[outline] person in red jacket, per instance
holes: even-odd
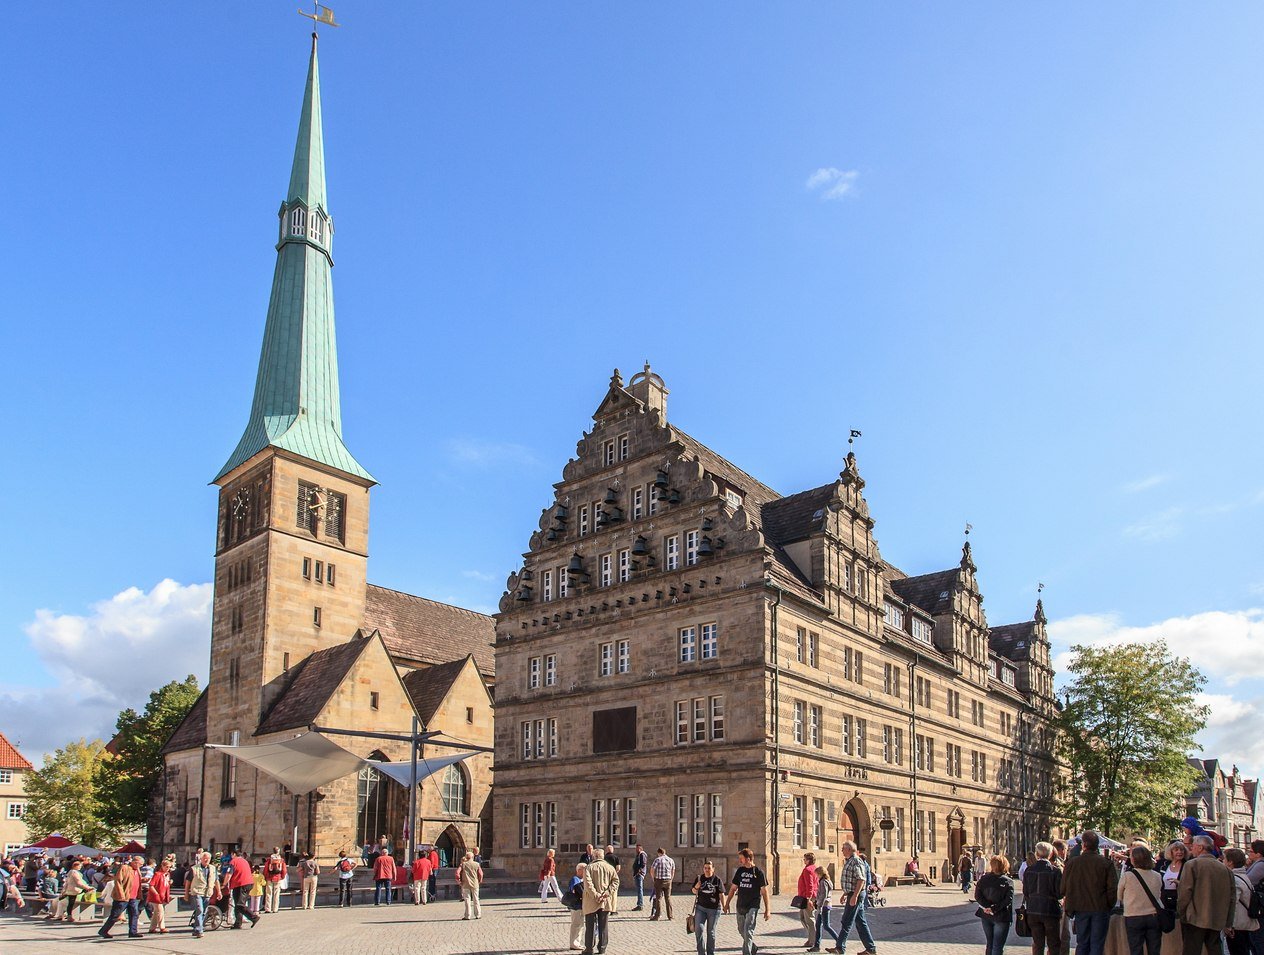
[[[392,898],[392,884],[397,874],[397,869],[393,856],[383,852],[377,855],[373,861],[374,878],[375,882],[374,905],[380,905],[383,895],[387,905],[391,904]]]
[[[235,919],[232,929],[241,929],[243,917],[249,920],[252,926],[258,923],[259,915],[249,911],[249,892],[254,883],[253,870],[241,849],[232,849],[228,887],[232,896]]]
[[[426,904],[428,900],[428,883],[432,870],[432,866],[428,855],[420,852],[412,863],[412,875],[413,879],[411,888],[414,904]]]
[[[171,900],[171,878],[174,861],[172,857],[166,857],[152,877],[149,885],[148,904],[152,906],[151,912],[149,934],[168,934],[168,930],[165,926],[165,907]]]
[[[440,866],[440,857],[436,847],[432,846],[429,854],[429,858],[431,863],[431,874],[429,878],[429,886],[428,888],[430,901],[437,901],[437,877]]]

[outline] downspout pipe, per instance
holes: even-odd
[[[770,857],[771,881],[774,895],[780,894],[780,861],[778,835],[779,831],[781,772],[780,767],[780,684],[778,615],[785,591],[769,582],[767,586],[776,591],[777,595],[770,612],[772,637],[771,658],[773,671],[772,690],[772,719],[773,753],[772,804],[770,843]]]
[[[912,855],[919,856],[918,841],[919,830],[917,822],[918,804],[917,723],[917,697],[915,692],[916,670],[919,658],[915,655],[908,664],[909,680],[910,720],[911,768],[911,822],[913,830],[912,847]],[[930,755],[924,754],[925,759]]]

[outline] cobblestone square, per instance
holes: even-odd
[[[67,925],[9,916],[0,921],[0,953],[62,953],[84,944],[160,953],[176,953],[309,952],[373,955],[380,953],[425,952],[429,955],[538,955],[568,951],[570,914],[552,899],[544,906],[535,898],[486,899],[481,920],[462,922],[462,903],[444,900],[424,907],[398,902],[391,906],[320,907],[313,911],[286,910],[262,918],[258,926],[235,931],[223,928],[194,940],[185,913],[170,920],[171,934],[128,941],[125,923],[116,926],[112,943],[96,939],[98,924]],[[978,955],[984,942],[970,902],[951,886],[888,889],[889,904],[869,911],[871,924],[882,955]],[[632,899],[622,895],[624,910],[612,919],[610,953],[692,953],[696,948],[683,927],[688,898],[678,897],[674,921],[651,921],[645,912],[631,912]],[[789,909],[789,897],[774,897],[772,920],[759,923],[760,952],[790,953],[803,951],[804,940],[797,914]],[[717,951],[741,951],[734,916],[722,918],[717,935]],[[858,955],[862,948],[853,933],[847,952]],[[1028,943],[1010,935],[1014,952],[1022,951]]]

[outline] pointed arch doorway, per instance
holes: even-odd
[[[439,854],[441,867],[452,867],[459,863],[466,850],[465,843],[456,827],[449,825],[433,843]]]

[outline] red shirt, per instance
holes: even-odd
[[[546,856],[542,863],[539,876],[541,881],[555,875],[556,871],[556,862],[554,858]]]
[[[230,865],[232,870],[229,882],[229,889],[253,886],[253,872],[250,864],[243,856],[234,856],[231,860]]]
[[[171,880],[170,873],[160,870],[153,875],[150,884],[148,898],[149,903],[165,904],[171,901]]]
[[[440,858],[437,850],[433,849],[432,850],[429,856],[432,868],[432,872],[437,872],[438,868],[440,868]]]
[[[797,887],[797,894],[815,903],[819,881],[814,864],[805,866],[799,877]]]
[[[427,881],[432,871],[431,863],[428,857],[423,855],[416,858],[412,864],[412,870],[414,881]]]
[[[265,863],[264,877],[267,882],[279,882],[287,875],[287,868],[283,859],[277,855],[271,855]]]
[[[385,854],[381,854],[376,857],[373,863],[374,876],[375,880],[394,880],[396,873],[396,866],[393,857]]]
[[[129,888],[129,901],[139,899],[141,888],[141,875],[138,867],[132,864],[134,875]]]

